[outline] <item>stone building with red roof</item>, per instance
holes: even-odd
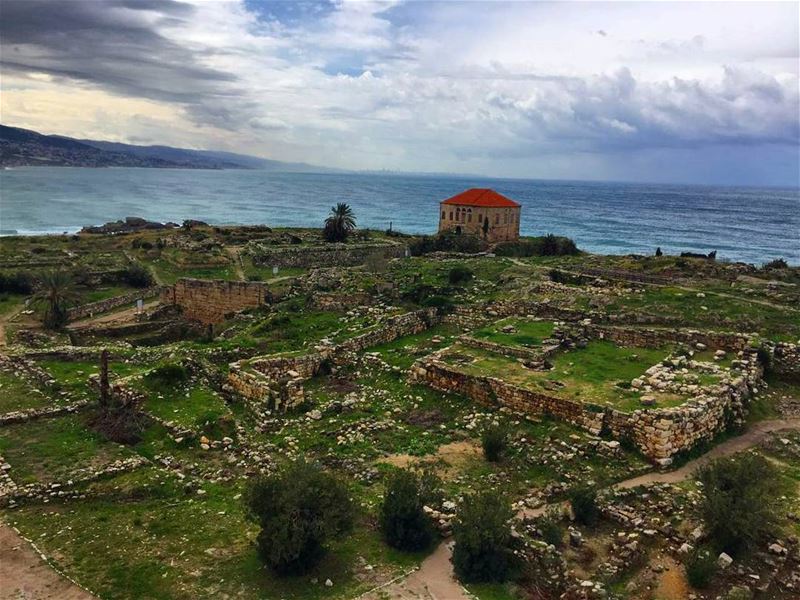
[[[520,204],[490,189],[480,188],[472,188],[445,200],[440,203],[440,211],[439,232],[467,233],[478,236],[492,243],[503,241],[513,241],[519,239],[519,229],[521,206]]]

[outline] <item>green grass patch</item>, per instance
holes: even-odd
[[[489,326],[478,329],[471,334],[473,337],[504,345],[527,347],[539,346],[543,340],[548,338],[553,334],[554,324],[548,321],[535,321],[519,318],[506,318]],[[516,330],[512,333],[504,333],[501,328],[511,326]]]
[[[120,458],[130,456],[131,452],[122,446],[107,442],[84,425],[82,415],[70,415],[60,417],[38,420],[6,426],[0,430],[0,453],[11,466],[11,476],[18,484],[40,481],[59,481],[68,473],[78,468],[99,467]]]

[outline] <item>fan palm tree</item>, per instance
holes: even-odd
[[[340,242],[346,240],[349,235],[356,227],[356,219],[352,210],[347,203],[337,203],[337,206],[331,208],[331,212],[325,222],[323,233],[324,238],[330,242]]]
[[[40,305],[44,306],[43,317],[43,323],[47,329],[59,329],[67,323],[67,309],[74,299],[73,282],[69,274],[64,271],[53,270],[42,274],[39,287],[32,299],[33,305]]]

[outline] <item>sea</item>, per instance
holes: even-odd
[[[345,201],[352,207],[360,227],[424,234],[437,231],[439,201],[471,187],[492,188],[522,204],[521,233],[527,235],[557,234],[573,238],[581,249],[604,254],[653,254],[658,246],[666,253],[717,251],[717,259],[760,264],[779,257],[800,266],[800,189],[481,178],[477,177],[344,173],[296,173],[253,170],[224,170],[30,167],[0,170],[0,230],[3,235],[71,234],[86,225],[96,225],[130,216],[162,221],[202,220],[212,224],[264,224],[272,226],[319,227],[334,204]]]

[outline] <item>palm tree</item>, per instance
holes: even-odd
[[[324,238],[330,242],[341,242],[346,240],[349,235],[356,227],[356,219],[352,210],[347,203],[337,203],[337,206],[331,208],[331,214],[326,218],[323,234]]]
[[[31,301],[35,305],[44,305],[43,322],[47,329],[59,329],[67,323],[67,307],[75,298],[72,279],[69,274],[64,271],[47,271],[41,275],[39,288],[33,296]]]

